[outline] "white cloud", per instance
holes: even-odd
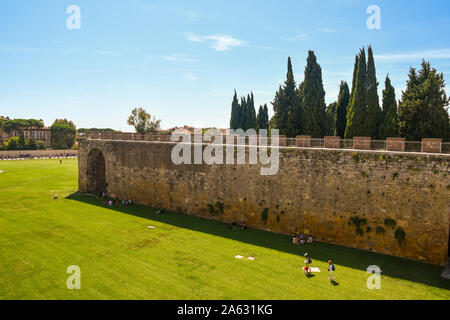
[[[308,35],[306,34],[298,34],[291,37],[283,39],[285,40],[288,41],[304,41],[308,40]]]
[[[384,54],[380,55],[374,55],[375,59],[386,60],[410,60],[433,59],[450,59],[450,49],[441,49],[437,50],[428,50],[405,53]]]
[[[194,59],[187,55],[181,54],[171,54],[173,55],[169,55],[162,57],[166,60],[173,62],[198,62],[198,60]]]
[[[218,51],[227,51],[234,47],[246,46],[246,41],[237,39],[229,35],[206,35],[208,36],[197,35],[193,33],[182,34],[190,41],[195,42],[205,42],[209,43],[211,48],[213,48]]]

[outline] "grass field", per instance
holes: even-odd
[[[225,224],[175,213],[157,215],[155,209],[138,206],[111,208],[92,196],[77,194],[77,160],[39,160],[0,161],[0,214],[0,299],[450,299],[450,281],[440,278],[442,268],[369,252],[318,243],[305,246],[294,246],[289,237],[256,230],[230,230]],[[365,284],[369,275],[365,269],[370,265],[379,265],[383,271],[380,290],[369,290]],[[66,286],[67,277],[66,268],[75,264],[81,268],[81,290],[69,290]],[[301,271],[304,251],[311,254],[314,265],[323,271],[308,279]],[[330,257],[336,262],[337,285],[329,282],[326,262]],[[254,261],[234,259],[237,254],[256,257]],[[54,201],[53,194],[58,194],[59,198]]]

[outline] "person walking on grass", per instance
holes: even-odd
[[[332,272],[336,271],[335,270],[335,267],[331,260],[328,261],[329,266],[328,267],[329,275],[330,275],[328,279],[332,281],[334,281],[337,279],[333,276]]]
[[[311,274],[311,270],[310,265],[312,262],[312,260],[308,254],[309,253],[305,253],[304,255],[306,259],[304,262],[305,263],[305,267],[303,268],[305,275],[307,275]]]

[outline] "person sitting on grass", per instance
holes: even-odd
[[[307,243],[313,243],[313,237],[310,235],[308,235],[307,239]]]
[[[328,279],[332,281],[334,281],[337,279],[333,276],[332,272],[335,271],[335,267],[331,260],[328,261],[329,266],[328,267],[329,275],[330,275]]]
[[[309,253],[305,253],[304,255],[306,259],[304,262],[305,263],[305,267],[303,268],[305,275],[307,275],[311,274],[311,270],[310,265],[312,262],[312,260],[308,254]]]
[[[299,236],[300,242],[300,244],[305,244],[305,240],[306,240],[304,235],[302,232]]]

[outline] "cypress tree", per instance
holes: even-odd
[[[408,140],[412,140],[419,141],[423,138],[442,138],[447,141],[450,140],[450,134],[449,115],[447,111],[450,101],[447,96],[445,90],[445,81],[442,73],[438,73],[436,69],[430,67],[430,63],[422,60],[421,70],[417,73],[414,67],[410,69],[406,90],[402,94],[402,99],[398,107],[399,133]]]
[[[302,88],[302,115],[303,123],[302,130],[304,134],[308,134],[315,138],[319,138],[325,135],[327,128],[327,124],[325,98],[325,92],[323,87],[321,66],[317,62],[316,56],[313,51],[309,51],[305,71],[304,82]]]
[[[345,134],[345,139],[351,139],[356,136],[366,136],[366,131],[364,125],[365,118],[366,114],[367,104],[367,73],[365,53],[364,47],[360,52],[358,59],[358,65],[356,77],[353,94],[350,100],[349,106],[347,114],[347,122]]]
[[[239,119],[240,119],[239,124],[239,129],[247,130],[247,102],[244,95],[244,97],[241,97],[241,101],[239,111],[240,109],[239,116],[240,114]]]
[[[334,135],[339,137],[344,138],[345,134],[346,125],[347,119],[347,110],[349,103],[350,97],[349,88],[347,82],[341,81],[339,94],[338,97],[335,115],[334,122]]]
[[[290,56],[288,62],[286,79],[283,86],[280,86],[278,91],[276,92],[274,100],[272,103],[274,110],[274,121],[276,126],[282,135],[294,136],[301,131],[301,107],[295,81],[294,79],[292,66]]]
[[[264,104],[263,110],[264,112],[263,125],[265,126],[261,129],[268,129],[269,127],[269,120],[268,109],[267,104]]]
[[[256,118],[257,126],[257,130],[262,129],[263,123],[264,112],[263,107],[264,106],[260,105],[258,111],[257,117]]]
[[[359,55],[358,53],[355,57],[354,67],[352,81],[352,85],[350,97],[353,97],[354,91],[355,91],[356,83],[357,72],[359,64]]]
[[[388,137],[397,137],[399,128],[398,127],[398,123],[397,104],[395,96],[395,90],[390,81],[389,75],[387,75],[385,82],[385,89],[383,90],[382,103],[383,108],[382,113],[382,121],[380,125],[379,135],[379,139],[384,140]]]
[[[268,111],[267,104],[264,104],[264,106],[260,105],[257,117],[257,128],[258,130],[263,129],[268,129],[269,125],[268,120]]]
[[[240,107],[239,104],[237,96],[236,90],[235,90],[232,103],[231,115],[230,124],[230,128],[233,129],[238,129],[239,125],[240,125],[239,112]]]
[[[254,104],[254,97],[252,92],[250,96],[249,94],[247,97],[247,104],[246,115],[247,113],[246,122],[246,130],[249,129],[256,129],[256,116]]]
[[[376,77],[376,72],[375,65],[372,48],[369,45],[368,50],[367,77],[367,111],[364,122],[364,126],[366,131],[366,135],[371,137],[373,139],[378,139],[379,126],[382,112],[379,104],[378,89],[378,83]]]
[[[334,125],[334,121],[336,113],[337,103],[338,102],[333,102],[328,106],[326,110],[327,120],[327,128],[326,135],[330,136],[334,135],[335,128]]]

